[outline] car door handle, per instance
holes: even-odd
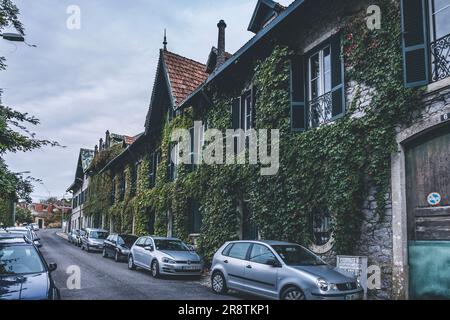
[[[224,263],[228,264],[229,263],[228,260],[224,260]]]
[[[251,265],[247,265],[246,268],[251,269],[252,269],[252,266]]]

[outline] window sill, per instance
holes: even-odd
[[[430,94],[443,89],[450,87],[450,77],[449,77],[442,80],[429,84],[426,89],[426,93]]]

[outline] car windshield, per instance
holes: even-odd
[[[125,245],[129,247],[131,247],[137,239],[137,237],[132,235],[122,235],[118,237],[118,244],[121,245]]]
[[[45,268],[43,263],[41,259],[33,246],[27,245],[0,245],[0,276],[18,275],[32,273],[38,273],[45,272]]]
[[[90,238],[95,239],[106,239],[108,236],[108,232],[100,231],[91,231],[89,235]]]
[[[313,253],[298,245],[274,245],[273,248],[279,255],[287,265],[294,266],[307,266],[326,265],[326,263]]]
[[[189,251],[188,247],[181,241],[179,240],[168,240],[156,239],[155,242],[156,249],[161,251],[165,250],[172,251]]]

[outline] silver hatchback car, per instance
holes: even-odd
[[[133,270],[137,266],[151,271],[152,276],[156,278],[162,275],[176,275],[201,276],[203,269],[203,262],[199,255],[180,240],[175,238],[168,238],[144,236],[138,239],[131,248],[128,258],[128,269]]]
[[[103,251],[104,243],[105,239],[109,236],[109,232],[101,229],[87,228],[83,234],[81,238],[81,248],[82,250],[86,249],[87,252],[95,251],[99,252]]]
[[[213,257],[211,281],[213,291],[218,294],[225,294],[230,289],[241,291],[272,299],[293,300],[314,300],[333,299],[358,300],[363,299],[364,293],[356,279],[345,276],[329,265],[309,250],[297,244],[275,241],[235,241],[225,243]]]

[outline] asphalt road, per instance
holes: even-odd
[[[75,300],[218,300],[239,299],[237,295],[218,296],[211,292],[210,288],[201,284],[199,280],[193,279],[182,279],[174,278],[154,279],[147,271],[138,269],[134,271],[128,270],[126,263],[117,263],[112,259],[104,259],[100,253],[88,253],[71,244],[56,234],[56,230],[39,230],[38,234],[43,245],[41,251],[48,263],[57,263],[58,267],[53,273],[54,280],[61,293],[62,299]],[[67,282],[70,275],[66,271],[71,266],[78,266],[80,271],[80,289],[68,289]]]

